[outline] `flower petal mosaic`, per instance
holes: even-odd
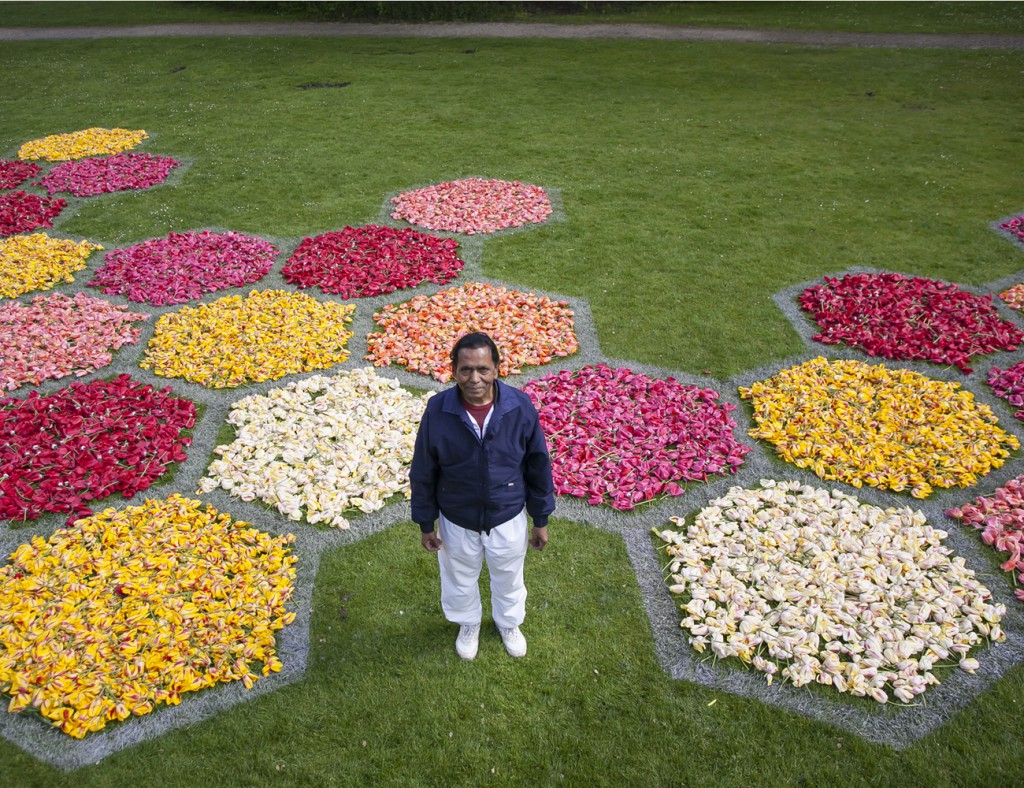
[[[130,312],[125,308],[81,293],[70,297],[59,294],[36,296],[29,305],[11,301],[0,306],[0,382],[0,392],[16,389],[26,383],[35,384],[73,374],[81,376],[111,363],[113,351],[138,339],[141,330],[134,323],[147,319],[148,315]]]
[[[67,204],[63,199],[45,197],[21,191],[0,194],[0,237],[5,237],[20,233],[26,233],[36,229],[52,226],[53,219],[58,216]]]
[[[550,200],[544,188],[519,182],[496,179],[467,178],[442,183],[401,193],[391,200],[395,207],[391,214],[392,218],[434,230],[462,233],[469,235],[491,233],[510,228],[545,222],[553,211]]]
[[[1019,420],[1024,420],[1024,362],[1019,362],[1006,369],[1002,369],[997,366],[993,366],[988,373],[987,382],[995,395],[1005,400],[1016,409],[1014,416]]]
[[[88,383],[74,382],[52,394],[41,395],[31,390],[26,398],[0,398],[0,519],[25,522],[48,512],[91,514],[88,503],[118,493],[128,497],[151,486],[173,463],[184,462],[191,438],[183,433],[195,426],[196,412],[193,402],[173,396],[169,389],[159,390],[121,374],[112,380],[95,380]]]
[[[952,550],[944,546],[947,533],[930,525],[920,511],[869,506],[848,495],[803,484],[765,479],[757,489],[733,488],[701,510],[688,525],[683,518],[671,518],[675,527],[655,532],[667,544],[670,591],[684,598],[682,624],[694,649],[722,659],[735,658],[766,674],[769,684],[776,675],[798,687],[815,683],[884,703],[892,697],[907,704],[939,681],[932,670],[941,666],[955,666],[972,673],[980,664],[969,652],[988,643],[1006,640],[1000,625],[1005,610]]]
[[[458,242],[409,229],[399,229],[377,225],[346,227],[342,230],[303,239],[282,270],[284,280],[301,288],[318,287],[324,292],[338,295],[345,299],[379,295],[418,285],[426,281],[444,284],[457,276],[464,264],[457,254]]]
[[[57,531],[47,540],[37,537],[16,549],[0,572],[0,688],[10,696],[9,712],[33,708],[63,733],[80,739],[112,722],[148,714],[161,704],[177,705],[184,694],[238,680],[247,686],[281,668],[274,635],[296,617],[286,609],[293,592],[296,560],[288,547],[294,536],[273,537],[197,501],[174,495],[120,510],[110,508]]]
[[[132,149],[149,137],[144,130],[131,130],[120,128],[111,129],[95,127],[78,131],[51,135],[24,143],[20,148],[17,155],[20,159],[29,160],[63,161],[101,155],[115,154]]]
[[[261,395],[252,395],[234,403],[227,421],[237,429],[232,444],[217,447],[206,477],[201,480],[199,492],[209,492],[220,487],[245,501],[260,499],[290,519],[325,524],[335,528],[348,528],[351,513],[379,511],[394,494],[409,497],[409,472],[418,425],[430,393],[417,397],[399,386],[396,381],[379,377],[368,367],[331,376],[314,376]]]
[[[1020,215],[999,223],[999,228],[1004,231],[1009,233],[1019,241],[1024,242],[1024,215]]]
[[[94,251],[101,250],[103,246],[85,241],[77,242],[70,240],[50,237],[43,232],[30,235],[14,236],[6,239],[0,238],[0,296],[12,298],[36,290],[48,290],[61,283],[70,283],[74,281],[74,273],[85,268],[87,259]]]
[[[915,359],[954,365],[964,373],[972,372],[969,362],[973,356],[1014,349],[1024,341],[1024,332],[1013,324],[1000,318],[989,296],[974,295],[949,283],[892,273],[876,274],[850,274],[838,279],[826,277],[824,284],[807,288],[799,298],[800,306],[812,315],[821,330],[813,339],[828,344],[843,343],[863,349],[869,355],[901,360]]]
[[[831,361],[820,357],[781,371],[769,379],[738,389],[741,397],[752,401],[756,426],[749,434],[773,444],[779,457],[816,473],[821,479],[842,481],[859,488],[862,484],[895,491],[909,490],[914,497],[925,498],[937,487],[969,486],[1004,463],[1012,451],[1021,448],[1016,437],[1000,428],[993,412],[957,383],[936,381],[914,372],[849,360]]]
[[[1024,476],[1018,476],[996,489],[992,496],[978,496],[973,502],[946,510],[947,515],[969,524],[981,532],[982,541],[1007,557],[1001,567],[1003,571],[1018,573],[1015,580],[1024,583],[1024,489]],[[1024,601],[1024,588],[1016,588],[1015,593],[1017,599]]]
[[[734,473],[750,449],[733,438],[732,404],[719,403],[717,391],[682,384],[672,378],[656,379],[623,368],[613,369],[603,364],[563,372],[528,382],[522,388],[534,402],[549,444],[556,493],[586,498],[590,504],[610,503],[615,509],[626,510],[662,495],[682,495],[681,482],[707,480],[710,475]]]
[[[153,239],[129,247],[114,249],[106,255],[102,266],[88,285],[100,288],[103,293],[123,295],[131,301],[160,306],[183,303],[200,298],[203,294],[254,283],[271,271],[275,259],[280,253],[272,244],[259,238],[235,232],[198,231],[200,232],[170,233],[164,238]]]
[[[573,312],[566,302],[483,283],[473,282],[462,286],[440,291],[431,296],[417,296],[405,303],[385,305],[373,318],[382,330],[368,335],[366,359],[378,366],[387,366],[393,363],[405,366],[411,371],[429,375],[442,382],[451,380],[450,350],[459,337],[470,331],[481,331],[489,334],[501,349],[500,375],[518,374],[524,366],[538,366],[578,352],[579,344],[574,331]]]
[[[346,345],[352,334],[345,326],[351,322],[354,306],[319,301],[307,295],[280,290],[252,291],[247,297],[235,295],[160,316],[140,366],[162,377],[178,377],[213,388],[235,387],[244,383],[279,379],[285,375],[328,368],[345,361],[349,354]]]
[[[41,170],[39,166],[30,162],[0,159],[0,189],[14,189],[29,179],[37,176]]]
[[[144,153],[121,153],[109,157],[91,158],[65,162],[57,165],[38,182],[52,195],[57,192],[67,192],[79,197],[94,196],[99,194],[130,190],[143,190],[164,182],[170,172],[181,164],[172,158]]]

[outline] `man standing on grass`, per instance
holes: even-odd
[[[511,657],[520,657],[526,654],[526,642],[519,628],[524,619],[526,592],[523,571],[528,544],[541,551],[548,542],[547,521],[555,506],[550,459],[535,407],[526,394],[497,380],[501,354],[488,335],[476,331],[460,338],[450,354],[456,386],[430,398],[420,424],[410,473],[412,519],[420,526],[422,547],[439,555],[442,610],[449,621],[461,625],[455,648],[461,658],[471,661],[477,654],[482,612],[479,582],[484,557],[489,567],[493,620]],[[533,521],[533,531],[527,535],[527,513]]]

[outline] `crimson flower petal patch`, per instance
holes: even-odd
[[[158,390],[122,374],[109,381],[76,382],[52,394],[40,395],[33,390],[25,399],[10,397],[0,399],[0,520],[29,521],[47,512],[69,512],[79,515],[91,514],[87,502],[120,493],[127,497],[150,486],[172,463],[184,461],[191,438],[181,434],[195,425],[196,413],[194,402],[172,396],[169,388]]]
[[[682,384],[672,378],[654,379],[625,368],[613,369],[603,364],[533,380],[522,387],[537,407],[551,450],[552,467],[556,493],[587,499],[590,504],[610,503],[615,509],[626,510],[661,495],[682,495],[681,482],[707,480],[709,475],[735,473],[750,448],[734,439],[733,405],[718,402],[717,391]]]
[[[346,227],[342,230],[303,239],[282,270],[284,280],[303,289],[318,286],[324,292],[348,298],[380,295],[415,286],[427,281],[442,285],[457,276],[464,264],[457,254],[458,242],[408,229],[398,229],[375,224],[361,227]]]
[[[1011,323],[1000,318],[989,296],[979,296],[965,291],[950,283],[892,273],[852,274],[839,279],[825,277],[825,283],[806,289],[799,298],[800,306],[812,315],[821,330],[813,339],[826,344],[844,343],[864,350],[868,355],[900,360],[921,360],[955,366],[967,375],[972,371],[969,363],[972,356],[1015,349],[1024,339],[1024,332]]]
[[[43,227],[51,227],[53,219],[68,205],[65,200],[58,198],[49,198],[21,191],[17,191],[0,195],[0,237],[5,237],[20,233],[25,233]]]
[[[37,176],[41,170],[39,166],[33,163],[14,160],[0,159],[0,189],[14,189],[29,179]]]

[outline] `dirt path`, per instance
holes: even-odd
[[[879,33],[778,30],[753,30],[685,27],[641,24],[601,24],[567,25],[536,23],[467,23],[425,24],[305,23],[250,23],[133,25],[110,27],[0,28],[0,41],[55,40],[156,37],[211,37],[312,36],[342,37],[363,36],[440,38],[518,38],[654,40],[669,41],[714,41],[837,47],[841,46],[895,48],[997,49],[1024,50],[1024,35]]]

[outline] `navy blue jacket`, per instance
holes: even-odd
[[[450,522],[473,531],[486,531],[515,517],[525,508],[536,528],[545,526],[555,507],[550,459],[535,407],[527,395],[515,388],[496,380],[494,407],[482,441],[462,404],[456,385],[429,399],[419,427],[410,474],[412,518],[424,533],[433,531],[440,510]]]

